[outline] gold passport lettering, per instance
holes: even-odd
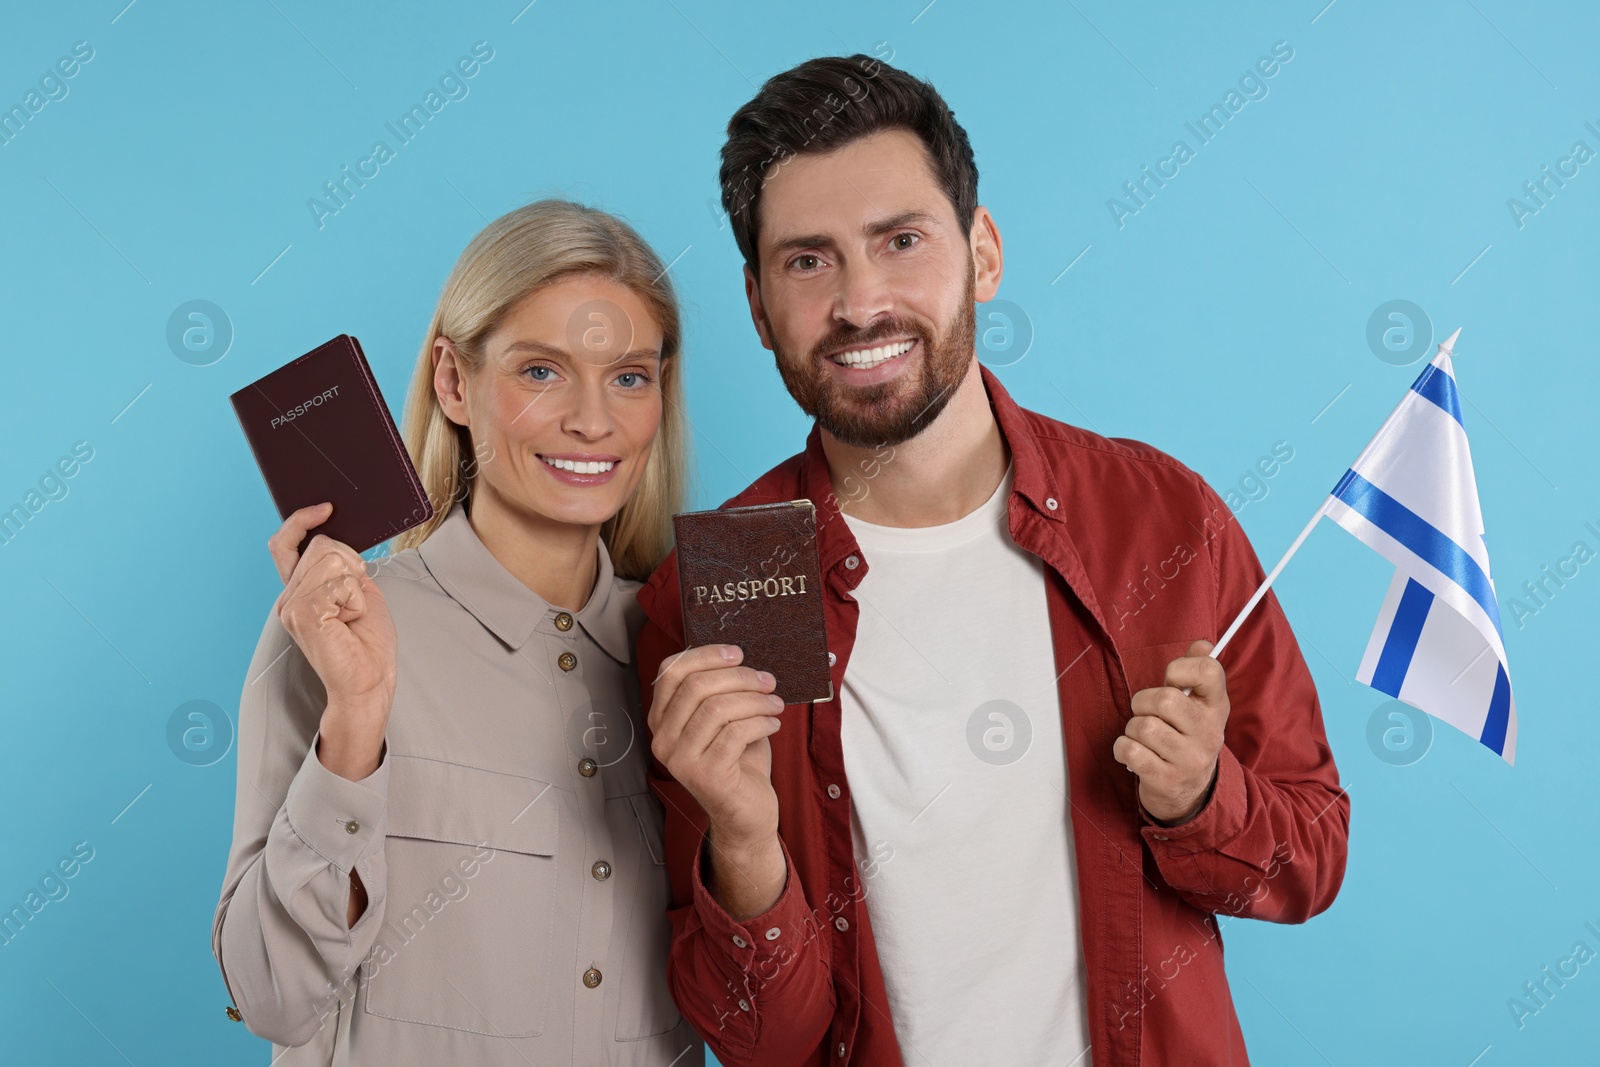
[[[698,585],[694,587],[696,605],[751,600],[758,598],[806,594],[805,574],[788,576],[725,582],[721,585]]]

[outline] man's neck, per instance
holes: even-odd
[[[845,444],[824,429],[820,434],[835,496],[845,513],[866,522],[892,527],[925,527],[953,522],[975,510],[991,496],[1003,478],[1010,458],[981,378],[977,358],[941,413],[915,437],[894,447],[864,448]]]

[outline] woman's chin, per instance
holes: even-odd
[[[602,524],[612,518],[621,508],[627,497],[617,495],[614,488],[608,486],[603,489],[580,489],[564,488],[554,493],[546,492],[526,502],[528,508],[554,522],[576,526],[594,526]]]

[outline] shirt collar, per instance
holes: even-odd
[[[553,619],[562,612],[521,582],[498,561],[478,537],[460,503],[453,503],[444,521],[416,550],[444,591],[512,649],[519,649],[536,630],[560,636]],[[570,615],[590,638],[620,664],[632,662],[632,647],[627,622],[627,597],[615,589],[614,570],[604,539],[597,541],[598,571],[593,591],[584,607]]]
[[[1047,463],[1025,413],[987,366],[979,363],[979,371],[1002,438],[1012,458],[1012,496],[1021,496],[1038,514],[1053,523],[1062,524],[1065,509],[1060,505],[1052,464]],[[799,483],[800,494],[816,504],[819,535],[819,563],[824,573],[845,557],[860,550],[846,523],[831,522],[841,514],[822,447],[820,427],[814,422],[801,458]]]

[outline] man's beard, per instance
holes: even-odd
[[[843,444],[864,448],[897,445],[914,437],[936,419],[966,375],[975,351],[975,271],[970,267],[960,308],[938,337],[931,337],[922,325],[898,318],[883,319],[864,330],[838,330],[820,341],[807,356],[799,357],[775,345],[776,364],[788,391],[802,409]],[[835,376],[821,365],[827,353],[870,347],[887,338],[915,337],[920,344],[920,366],[912,373],[869,386],[849,386],[835,380]]]

